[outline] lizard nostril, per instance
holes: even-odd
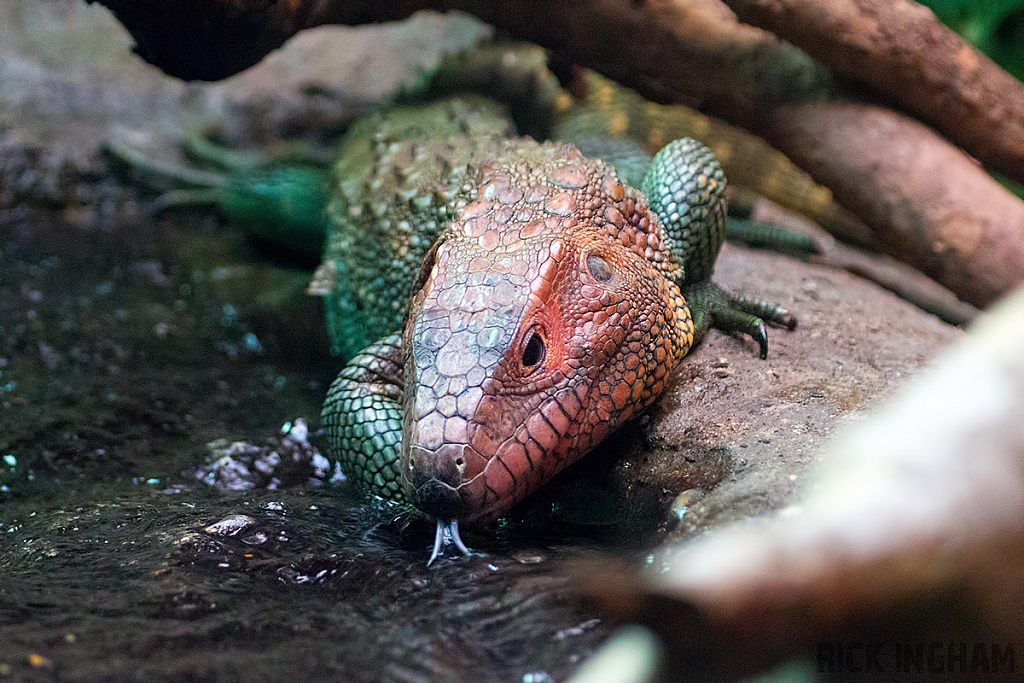
[[[542,363],[546,354],[546,348],[545,343],[541,335],[535,330],[531,330],[528,334],[528,339],[523,351],[522,358],[522,364],[524,368],[531,371]]]

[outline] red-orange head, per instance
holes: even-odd
[[[664,387],[668,376],[693,342],[693,325],[678,286],[667,276],[679,266],[663,247],[659,224],[640,193],[621,184],[610,166],[584,158],[573,146],[530,143],[508,158],[491,161],[477,170],[476,198],[458,211],[424,265],[421,286],[412,299],[404,335],[405,401],[401,468],[404,492],[417,507],[442,519],[480,523],[497,517],[605,438],[611,431],[649,405]]]

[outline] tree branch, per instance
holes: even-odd
[[[921,123],[882,107],[848,102],[829,102],[776,108],[757,131],[804,169],[818,182],[832,189],[837,200],[863,219],[871,227],[886,252],[917,267],[968,302],[983,307],[1024,281],[1024,203],[997,183],[960,150],[948,144],[932,130]]]
[[[866,85],[890,98],[932,125],[988,167],[1024,183],[1024,85],[967,44],[960,36],[940,23],[930,9],[909,0],[832,0],[826,3],[814,0],[724,0],[742,20],[770,31],[800,47],[841,75]]]
[[[162,0],[101,0],[131,33],[136,42],[135,52],[146,61],[173,76],[187,80],[217,80],[237,73],[255,64],[300,30],[312,24],[311,14],[315,8],[313,0],[176,0],[170,2]]]
[[[216,13],[218,17],[245,17],[242,28],[226,32],[210,59],[230,52],[226,46],[238,43],[269,44],[261,32],[252,33],[250,12],[262,12],[275,38],[285,31],[323,23],[360,23],[400,18],[420,9],[465,10],[522,39],[540,44],[635,89],[653,100],[688,103],[762,136],[833,191],[838,200],[866,220],[891,255],[914,264],[971,303],[982,307],[1024,281],[1024,204],[989,178],[972,159],[920,124],[882,108],[840,99],[831,73],[799,49],[767,32],[741,23],[719,0],[580,0],[553,4],[542,0],[405,0],[387,3],[352,0],[294,0],[274,4],[265,0],[105,0],[143,44],[173,45],[171,38],[140,37],[139,30],[160,31],[158,23],[146,14]],[[983,108],[990,100],[971,91],[978,83],[1003,85],[1009,104],[992,103],[992,116],[950,115],[947,124],[973,153],[1002,161],[1009,176],[1024,180],[1024,134],[1000,134],[999,119],[1011,122],[1024,116],[1024,100],[1017,103],[1021,85],[972,51],[956,53],[964,68],[924,73],[930,63],[948,64],[951,34],[930,17],[911,16],[922,35],[935,35],[915,48],[907,41],[905,57],[888,59],[883,55],[853,60],[841,48],[829,53],[823,46],[836,37],[848,51],[857,44],[855,27],[864,31],[862,54],[884,49],[888,43],[876,37],[877,23],[849,24],[846,36],[835,37],[827,18],[832,7],[872,7],[882,18],[881,0],[846,0],[814,4],[812,0],[776,0],[780,7],[815,8],[825,17],[801,33],[797,21],[773,18],[829,60],[856,62],[841,69],[855,77],[883,63],[890,72],[907,63],[918,64],[918,76],[892,76],[882,92],[917,109],[931,101],[935,112],[964,101]],[[199,62],[205,42],[193,30],[189,63]],[[758,0],[729,0],[746,11],[759,6]],[[907,85],[918,77],[926,82],[916,90]],[[973,131],[995,126],[983,135]]]

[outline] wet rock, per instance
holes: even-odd
[[[257,445],[243,441],[229,442],[225,438],[208,443],[207,465],[196,471],[196,478],[222,491],[242,491],[254,488],[275,489],[292,485],[320,485],[329,481],[345,481],[337,462],[329,462],[309,440],[308,428],[303,418],[297,418],[294,423],[288,423],[282,428],[283,436],[269,436],[263,444]]]
[[[706,492],[701,489],[693,488],[681,492],[672,502],[669,513],[671,518],[681,521],[685,516],[690,507],[699,502],[706,496]]]
[[[224,518],[204,529],[206,533],[216,536],[236,536],[242,531],[256,524],[256,520],[247,515],[236,514]]]
[[[547,558],[543,552],[532,550],[521,550],[512,554],[512,558],[519,563],[526,565],[543,563]]]
[[[983,643],[998,643],[1004,660],[1024,629],[1024,576],[1020,571],[1024,540],[1024,289],[988,314],[969,334],[862,424],[851,426],[820,452],[821,465],[802,489],[798,504],[760,521],[743,523],[659,554],[637,584],[619,577],[610,584],[593,582],[590,595],[611,612],[646,624],[662,635],[671,652],[702,652],[699,663],[670,657],[675,676],[685,680],[708,665],[724,679],[739,676],[821,642],[888,641],[890,656],[901,642]]]

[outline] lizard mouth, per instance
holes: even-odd
[[[410,448],[410,479],[416,507],[437,519],[435,540],[428,566],[443,552],[444,547],[451,543],[464,555],[472,554],[461,540],[458,527],[458,518],[467,507],[460,490],[467,481],[467,459],[480,457],[470,446],[463,444],[445,444],[433,452],[418,446]],[[475,467],[470,467],[470,483],[480,473],[474,473]]]
[[[471,446],[464,444],[444,444],[433,452],[420,446],[411,446],[408,475],[415,504],[420,510],[441,520],[454,520],[462,516],[467,510],[467,486],[482,473],[484,463],[482,458]]]
[[[457,488],[436,478],[432,478],[416,488],[417,506],[423,511],[440,519],[454,519],[462,506],[462,501]]]
[[[463,555],[471,555],[472,551],[464,544],[460,536],[458,528],[458,520],[452,520],[448,522],[444,522],[438,518],[434,544],[431,556],[427,563],[428,568],[435,559],[441,555],[445,546],[452,542]]]

